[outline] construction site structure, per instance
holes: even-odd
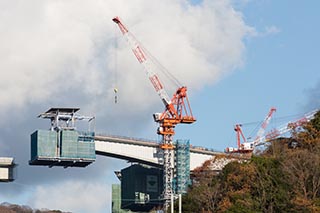
[[[0,157],[0,182],[10,182],[14,181],[15,177],[14,178],[15,174],[14,169],[16,165],[14,162],[14,158],[10,157]]]
[[[175,166],[176,170],[175,174],[174,183],[175,194],[183,194],[187,192],[187,189],[190,184],[191,186],[190,173],[190,144],[189,140],[177,140],[175,143]]]
[[[242,129],[240,124],[235,125],[235,130],[237,133],[237,140],[238,148],[228,147],[226,150],[227,153],[251,153],[255,151],[255,148],[265,146],[272,140],[273,140],[281,136],[285,135],[291,131],[295,128],[300,127],[307,122],[308,122],[313,119],[315,114],[320,111],[318,110],[320,109],[316,109],[306,113],[302,115],[302,116],[295,119],[289,121],[283,124],[278,127],[273,129],[266,133],[265,134],[265,130],[267,126],[270,121],[272,115],[272,111],[275,111],[275,108],[271,108],[271,109],[261,126],[263,128],[259,130],[257,136],[254,141],[248,142],[247,141],[243,134]],[[243,143],[240,142],[242,137]]]
[[[267,127],[270,122],[271,119],[273,114],[276,110],[276,108],[272,107],[271,107],[267,115],[261,124],[256,136],[253,141],[247,141],[244,135],[241,126],[243,125],[239,124],[236,124],[234,128],[236,132],[237,144],[238,148],[231,147],[227,147],[225,151],[228,153],[242,153],[251,154],[254,150],[257,145],[258,144],[262,141]],[[241,144],[241,137],[243,141]]]
[[[163,113],[154,113],[154,119],[159,125],[157,133],[162,136],[162,142],[159,146],[163,149],[164,155],[163,154],[164,161],[163,165],[164,175],[164,185],[163,198],[165,201],[165,209],[167,208],[170,200],[173,195],[173,185],[172,187],[174,172],[174,155],[173,151],[174,147],[173,142],[173,136],[175,133],[174,129],[176,125],[181,123],[188,124],[194,123],[196,120],[192,113],[187,94],[187,86],[179,86],[172,98],[170,98],[156,71],[157,68],[160,68],[158,64],[153,61],[153,57],[148,53],[128,29],[122,22],[118,16],[112,19],[118,26],[123,35],[127,40],[135,56],[144,69],[155,90],[165,106],[165,109]]]
[[[91,123],[95,118],[92,116],[85,116],[78,114],[79,108],[52,108],[38,116],[39,118],[50,119],[51,125],[50,130],[37,130],[31,134],[31,159],[29,162],[30,165],[40,165],[52,167],[53,166],[74,167],[85,167],[95,161],[96,157],[95,152],[94,133],[91,129]],[[75,124],[80,120],[84,120],[88,121],[89,127],[87,131],[78,131]]]

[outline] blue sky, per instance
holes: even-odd
[[[97,118],[96,128],[98,132],[155,139],[157,127],[152,118],[152,113],[163,110],[162,104],[124,40],[119,39],[119,48],[116,59],[113,51],[114,25],[111,20],[115,13],[121,16],[137,37],[161,63],[187,84],[193,112],[197,119],[195,124],[177,126],[175,138],[190,139],[191,144],[223,151],[228,146],[236,146],[233,125],[237,123],[257,122],[243,130],[247,136],[264,117],[272,106],[277,108],[274,118],[304,113],[320,106],[320,77],[319,70],[320,30],[318,25],[320,2],[315,0],[302,1],[250,0],[228,1],[193,1],[194,6],[189,7],[182,1],[161,0],[156,8],[151,1],[139,1],[140,5],[123,1],[106,1],[95,3],[91,1],[38,2],[4,1],[0,3],[0,38],[2,62],[0,66],[3,73],[0,83],[1,128],[0,133],[0,156],[14,156],[18,164],[18,179],[13,183],[1,184],[0,201],[29,205],[38,208],[43,207],[81,212],[109,212],[111,183],[118,183],[113,171],[129,166],[124,161],[101,157],[92,165],[85,169],[66,169],[28,166],[30,135],[34,130],[48,128],[48,122],[37,119],[37,115],[54,106],[79,106],[83,114],[95,114]],[[114,104],[114,61],[118,62],[119,104]],[[87,203],[87,196],[97,196],[96,202]],[[78,198],[65,203],[57,202],[74,196]],[[276,127],[281,124],[275,119],[269,127]],[[56,199],[47,200],[44,195],[49,193]],[[86,189],[86,196],[81,192]]]
[[[257,122],[256,125],[250,126],[246,130],[245,134],[249,134],[264,118],[272,105],[277,108],[274,119],[268,127],[275,128],[279,125],[277,118],[304,113],[320,106],[312,104],[309,95],[311,89],[316,90],[320,88],[315,88],[320,79],[320,66],[318,62],[320,58],[320,29],[316,22],[320,18],[317,9],[320,5],[319,1],[269,1],[251,1],[237,8],[242,12],[245,22],[256,29],[258,35],[245,39],[246,48],[245,61],[243,67],[234,71],[214,85],[205,88],[202,92],[192,99],[193,110],[198,119],[198,123],[191,127],[184,127],[182,134],[189,134],[193,144],[208,147],[222,151],[226,146],[236,146],[235,135],[233,124],[241,123]],[[266,32],[269,27],[277,29],[270,33]],[[320,96],[311,98],[318,100]]]

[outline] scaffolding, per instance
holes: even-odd
[[[176,194],[183,194],[187,192],[187,189],[191,182],[190,179],[190,144],[189,140],[177,140],[175,146],[175,155],[176,161],[175,159],[176,164],[175,167],[176,171],[175,178],[175,188]]]

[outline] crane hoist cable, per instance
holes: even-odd
[[[162,72],[175,86],[179,87],[183,86],[182,85],[178,79],[165,67],[146,49],[141,43],[137,40],[140,46],[143,50],[147,54],[149,58],[153,63],[157,65],[158,70]]]
[[[117,62],[118,64],[117,57],[118,41],[118,35],[117,37],[118,31],[116,25],[114,28],[114,36],[115,34],[114,39],[115,37],[114,44],[114,85],[113,89],[114,93],[114,103],[117,104],[118,102],[118,75],[117,71],[118,73],[118,69]]]

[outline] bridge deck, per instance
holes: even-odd
[[[96,154],[127,160],[131,162],[137,162],[144,163],[148,165],[157,166],[162,166],[162,151],[157,141],[117,136],[105,135],[96,135],[95,138],[96,150]],[[202,163],[208,160],[215,158],[217,155],[222,156],[226,156],[225,153],[207,149],[206,148],[190,146],[190,171],[202,165]]]

